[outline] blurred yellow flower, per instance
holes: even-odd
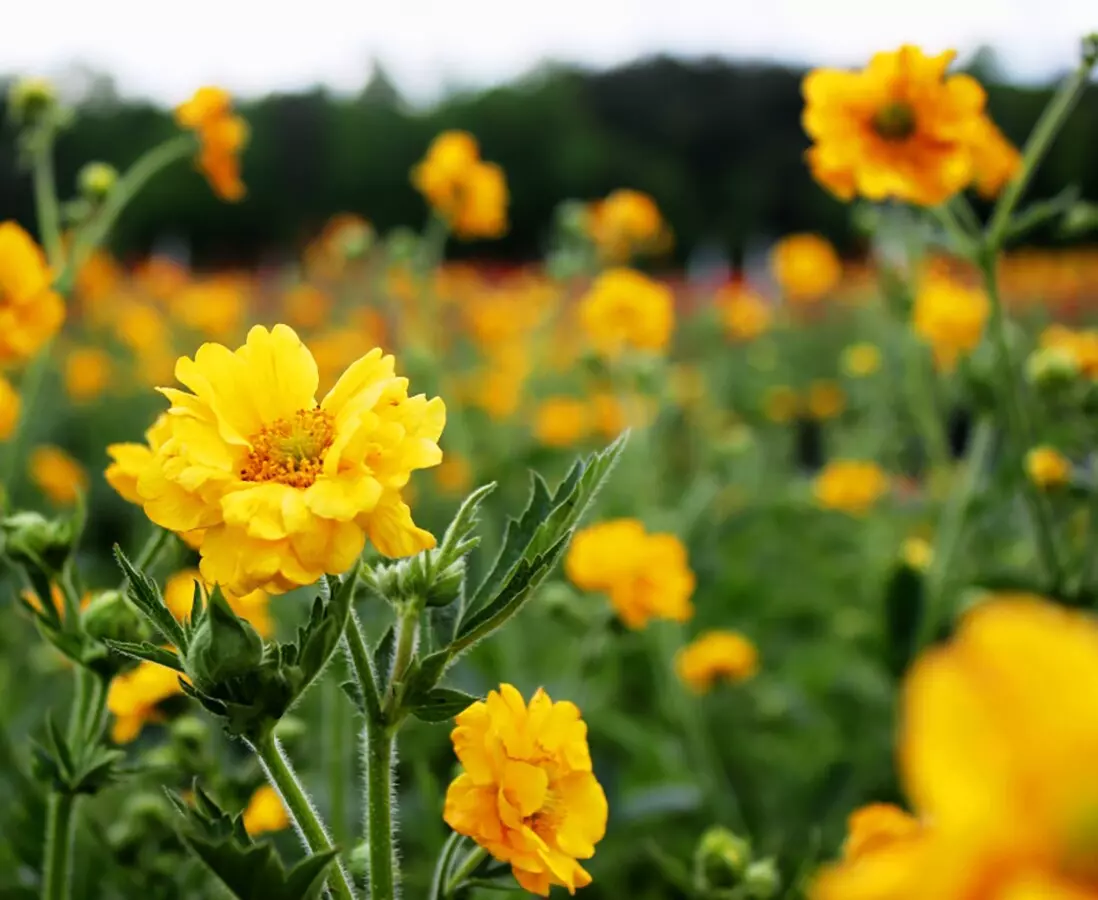
[[[730,284],[720,289],[716,296],[716,302],[726,334],[735,341],[751,341],[766,333],[771,326],[772,312],[770,305],[764,297],[753,290],[741,284]]]
[[[675,668],[680,679],[695,693],[706,693],[717,679],[722,679],[737,682],[748,679],[756,674],[758,667],[758,654],[754,644],[739,632],[724,630],[708,631],[680,650],[675,657]]]
[[[182,693],[179,674],[171,669],[152,662],[142,661],[134,669],[115,676],[109,686],[106,704],[109,711],[114,717],[111,732],[111,739],[118,744],[128,743],[137,738],[146,724],[163,720],[157,708],[159,704],[171,697]]]
[[[1025,458],[1025,469],[1030,479],[1041,488],[1052,488],[1062,486],[1070,480],[1072,470],[1071,461],[1052,446],[1039,446],[1028,451]]]
[[[498,238],[507,230],[508,191],[504,174],[500,166],[480,160],[478,143],[468,132],[448,131],[437,136],[429,148],[426,157],[413,169],[412,180],[414,185],[460,238]]]
[[[189,617],[193,606],[195,585],[199,585],[206,597],[213,586],[201,576],[198,569],[185,569],[174,574],[167,579],[163,593],[163,598],[166,605],[176,619],[183,620]],[[249,622],[262,638],[271,638],[274,633],[274,625],[270,615],[268,594],[260,589],[241,596],[223,590],[223,595],[230,608],[239,616]]]
[[[991,200],[998,196],[1002,189],[1020,170],[1022,161],[1020,152],[1011,142],[1006,139],[994,123],[985,116],[982,121],[980,133],[974,145],[974,186],[977,192],[986,199]]]
[[[65,360],[64,373],[64,382],[66,391],[71,400],[78,403],[90,401],[100,396],[110,383],[112,370],[112,359],[107,353],[97,347],[78,347],[69,352]]]
[[[815,234],[792,234],[780,240],[771,251],[769,261],[771,273],[785,298],[795,304],[813,303],[829,293],[837,286],[842,274],[842,264],[832,244],[824,238]]]
[[[268,785],[262,785],[252,795],[243,813],[242,821],[245,831],[251,836],[284,830],[290,826],[290,820],[279,794],[274,788]]]
[[[766,392],[763,399],[763,407],[766,418],[775,423],[780,424],[788,423],[797,417],[801,410],[801,402],[798,394],[791,386],[779,385],[769,388]]]
[[[177,260],[165,255],[153,255],[139,263],[134,269],[134,279],[140,293],[162,303],[168,302],[189,283],[190,275],[187,268]]]
[[[841,361],[841,366],[844,373],[851,377],[858,378],[865,377],[875,373],[880,369],[882,359],[880,350],[876,345],[868,342],[862,342],[847,346],[842,352]]]
[[[932,274],[924,279],[916,293],[912,317],[913,330],[931,347],[937,367],[945,371],[953,370],[960,356],[973,350],[980,342],[989,310],[988,298],[982,291],[968,287],[950,278]]]
[[[807,75],[803,84],[805,106],[802,123],[814,143],[806,155],[816,181],[845,201],[857,195],[876,201],[892,199],[929,207],[939,204],[967,186],[974,175],[974,149],[983,132],[985,90],[970,75],[945,75],[955,55],[952,50],[930,58],[917,47],[905,45],[897,51],[876,53],[866,68],[857,72],[818,68]]]
[[[1040,336],[1040,344],[1042,348],[1049,349],[1055,348],[1064,351],[1076,364],[1078,369],[1091,378],[1098,378],[1098,330],[1090,329],[1074,330],[1057,323],[1047,327]]]
[[[313,357],[291,328],[278,324],[271,330],[253,326],[244,345],[234,351],[217,344],[203,344],[193,359],[185,357],[177,362],[176,378],[195,393],[169,388],[160,389],[170,402],[167,437],[138,477],[137,490],[148,517],[161,526],[180,533],[203,529],[200,570],[205,579],[241,596],[259,588],[275,594],[315,582],[322,574],[345,572],[356,560],[367,537],[384,556],[408,556],[434,545],[434,536],[415,526],[401,494],[413,470],[437,465],[442,459],[437,443],[446,419],[442,400],[407,396],[408,381],[394,375],[395,360],[375,348],[352,365],[318,406],[315,396],[320,375]]]
[[[591,877],[577,860],[590,858],[605,833],[608,813],[607,799],[594,775],[587,740],[587,728],[576,705],[566,701],[555,702],[540,688],[528,704],[513,685],[504,684],[457,715],[451,740],[463,770],[448,787],[443,818],[454,831],[472,838],[495,858],[511,865],[514,877],[525,891],[548,897],[552,885],[564,886],[570,893],[591,883]]]
[[[530,367],[529,359],[520,347],[501,353],[494,354],[488,366],[475,374],[472,380],[470,403],[484,410],[494,420],[504,420],[514,415],[519,406]]]
[[[113,323],[115,332],[120,341],[139,355],[150,352],[150,348],[168,346],[170,335],[169,327],[162,313],[150,304],[132,301],[123,304],[117,311]]]
[[[569,579],[583,590],[605,592],[618,615],[626,626],[635,629],[644,628],[651,618],[660,618],[683,622],[689,620],[693,614],[691,599],[695,586],[695,577],[689,566],[685,546],[672,534],[648,534],[642,523],[634,519],[617,519],[603,522],[578,530],[565,558],[565,570]]]
[[[917,571],[925,571],[933,561],[934,553],[933,547],[930,542],[921,537],[914,536],[906,539],[903,543],[901,550],[901,556],[905,564],[910,568]]]
[[[21,410],[21,397],[9,380],[0,373],[0,441],[6,441],[12,436],[19,423]]]
[[[76,502],[80,494],[85,493],[88,487],[88,476],[80,463],[60,448],[52,445],[41,445],[32,450],[29,461],[29,472],[32,482],[54,503],[60,505],[71,505]]]
[[[813,487],[816,499],[820,506],[858,516],[866,514],[889,489],[889,478],[875,462],[852,460],[836,460],[828,463],[815,479]]]
[[[311,277],[326,278],[335,278],[341,275],[348,260],[362,256],[369,250],[374,238],[374,230],[368,221],[353,213],[339,213],[330,218],[319,235],[306,249],[304,256],[305,267]]]
[[[588,405],[578,398],[563,396],[554,396],[546,399],[540,403],[535,413],[534,434],[538,441],[546,446],[559,448],[570,447],[583,440],[589,433],[591,426]]]
[[[210,339],[227,340],[238,334],[245,317],[250,286],[245,278],[226,274],[192,282],[183,288],[172,298],[171,307],[173,317],[184,326]]]
[[[238,201],[244,196],[245,190],[240,174],[240,158],[248,139],[248,125],[242,118],[232,113],[231,96],[219,87],[202,87],[186,102],[175,109],[175,116],[178,126],[196,131],[200,142],[197,164],[217,196],[225,201]]]
[[[283,309],[286,320],[292,327],[307,331],[315,330],[327,323],[332,303],[329,295],[313,285],[303,283],[292,286],[283,296]]]
[[[843,846],[843,859],[850,862],[867,859],[876,854],[886,854],[904,846],[905,842],[921,837],[922,827],[914,817],[896,805],[884,803],[874,803],[861,807],[848,817],[847,836]]]
[[[56,583],[50,583],[50,598],[53,606],[62,619],[65,615],[65,602],[61,587]],[[43,611],[42,601],[36,592],[28,588],[21,592],[22,598],[34,609],[39,612]],[[81,610],[87,607],[93,598],[91,592],[85,592],[81,598],[79,606]]]
[[[673,294],[668,287],[632,269],[612,268],[600,274],[579,302],[580,322],[591,344],[601,353],[612,356],[628,348],[656,352],[665,350],[671,338],[675,319]]]
[[[435,470],[435,475],[439,488],[447,494],[463,494],[471,488],[473,475],[472,468],[468,460],[450,451],[446,451],[442,461]]]
[[[841,385],[832,381],[815,381],[810,384],[807,396],[807,408],[810,415],[817,420],[829,420],[842,414],[846,407],[846,395]]]
[[[47,264],[45,256],[29,234],[13,221],[0,222],[0,363],[27,361],[58,332],[65,318],[65,307],[60,294],[52,289],[53,276]]]
[[[628,263],[634,255],[661,250],[668,245],[670,236],[656,203],[648,194],[631,189],[617,189],[604,198],[589,205],[586,220],[588,233],[604,259],[614,263]]]
[[[83,315],[92,325],[99,326],[106,324],[110,319],[113,312],[111,301],[116,294],[123,277],[120,266],[109,254],[100,250],[91,254],[77,273],[75,280],[74,293]]]

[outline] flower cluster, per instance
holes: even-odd
[[[234,202],[244,196],[245,190],[240,174],[239,158],[248,140],[248,125],[242,118],[233,114],[231,98],[225,90],[217,87],[203,87],[176,109],[175,117],[179,126],[196,132],[201,143],[197,164],[220,199]]]
[[[595,349],[608,356],[615,356],[628,349],[661,352],[668,346],[674,327],[674,300],[670,289],[638,272],[627,268],[612,268],[600,274],[580,302],[579,315],[584,332]]]
[[[476,138],[464,131],[447,131],[435,138],[425,157],[413,170],[412,180],[415,187],[458,236],[466,239],[499,237],[506,231],[508,194],[504,172],[499,166],[481,159]]]
[[[586,222],[587,231],[602,257],[610,262],[625,263],[635,256],[664,249],[670,244],[670,234],[663,220],[658,206],[650,196],[642,192],[629,189],[618,189],[603,199],[590,204],[587,211]]]

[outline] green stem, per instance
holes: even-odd
[[[455,893],[469,878],[486,858],[488,852],[479,846],[475,846],[448,880],[443,894],[443,898],[452,898]]]
[[[266,773],[269,781],[277,789],[292,818],[297,832],[307,850],[313,854],[335,849],[324,826],[299,781],[277,738],[271,736],[251,745]],[[337,900],[354,900],[354,894],[342,861],[337,859],[334,867],[330,871],[328,882],[329,889]]]
[[[346,725],[348,721],[344,707],[345,699],[340,688],[343,673],[338,659],[333,657],[322,683],[322,704],[327,728],[324,734],[324,744],[321,748],[321,758],[325,759],[329,789],[329,819],[335,841],[342,842],[347,836],[347,806],[346,801],[348,784],[345,749],[347,745]]]
[[[45,124],[35,136],[37,145],[33,154],[32,175],[38,227],[49,264],[56,274],[63,261],[63,251],[60,226],[60,214],[57,196],[53,160],[53,144],[54,132],[52,124]]]
[[[368,847],[369,893],[371,900],[395,900],[397,884],[394,850],[393,793],[393,770],[395,751],[395,733],[381,721],[368,720],[365,731],[366,757],[366,832]]]
[[[428,900],[443,900],[446,877],[454,856],[462,840],[462,836],[456,832],[451,832],[440,853],[434,869]]]
[[[934,470],[945,471],[951,463],[951,454],[942,416],[935,395],[935,374],[924,344],[913,335],[905,335],[906,359],[906,377],[904,381],[908,394],[908,400],[912,415],[917,423]]]
[[[19,418],[5,456],[2,477],[2,501],[6,508],[9,503],[11,489],[29,438],[29,424],[32,410],[37,408],[39,394],[43,385],[50,360],[50,345],[46,344],[39,351],[26,370],[21,383],[21,400]]]
[[[403,686],[402,682],[413,660],[418,632],[418,622],[422,607],[421,600],[413,597],[406,602],[397,620],[396,645],[393,666],[386,697],[384,721],[395,722],[400,714],[399,708]]]
[[[72,857],[75,829],[75,815],[76,795],[56,792],[50,795],[48,803],[46,835],[44,853],[44,873],[42,895],[43,900],[67,900],[71,894]]]
[[[374,670],[373,661],[363,628],[357,616],[352,612],[350,622],[344,632],[344,641],[369,718],[373,720],[380,720],[382,715],[377,675]]]

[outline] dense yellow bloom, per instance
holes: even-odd
[[[835,289],[842,275],[842,264],[832,244],[824,238],[815,234],[794,234],[781,239],[771,251],[769,261],[771,274],[780,288],[784,297],[796,304],[813,303]]]
[[[196,162],[220,200],[237,201],[244,196],[245,190],[240,174],[240,156],[248,140],[248,126],[242,118],[232,113],[231,97],[225,90],[215,87],[202,87],[186,102],[175,109],[175,116],[178,126],[196,131],[201,148]]]
[[[167,416],[167,435],[138,477],[136,489],[147,515],[157,524],[179,533],[203,529],[200,570],[205,579],[241,596],[259,588],[275,594],[315,582],[322,574],[345,572],[359,556],[367,537],[386,556],[408,556],[435,545],[434,536],[415,526],[401,494],[413,470],[438,465],[442,456],[437,443],[446,419],[442,400],[407,396],[408,380],[394,375],[394,359],[375,348],[352,365],[318,405],[315,398],[319,377],[315,360],[293,330],[280,324],[270,331],[258,325],[250,330],[246,344],[234,351],[217,344],[203,344],[193,359],[184,357],[176,364],[176,378],[194,393],[168,388],[160,389],[172,404]]]
[[[605,834],[608,811],[607,799],[594,775],[587,740],[587,728],[576,705],[566,701],[555,702],[540,688],[527,704],[516,688],[504,683],[484,701],[477,701],[456,717],[452,738],[454,749],[464,771],[448,786],[443,819],[457,832],[472,838],[495,858],[510,865],[517,882],[529,892],[548,897],[551,885],[564,886],[570,893],[591,883],[591,877],[577,860],[593,857],[596,844]]]
[[[32,450],[29,461],[29,472],[31,480],[52,502],[61,505],[70,505],[75,503],[79,495],[87,491],[89,477],[79,462],[59,447],[48,445],[41,445]]]
[[[813,487],[817,502],[824,508],[837,510],[854,515],[865,515],[889,489],[889,478],[876,463],[856,460],[836,460],[829,463],[815,479]]]
[[[973,180],[975,148],[984,133],[985,92],[971,76],[945,74],[956,53],[950,51],[928,58],[919,48],[908,45],[896,51],[875,54],[866,69],[856,72],[825,69],[811,71],[802,84],[805,103],[802,124],[814,143],[807,156],[814,177],[825,187],[846,201],[857,195],[876,201],[891,199],[927,206],[938,205],[965,187]]]
[[[84,402],[92,400],[100,396],[110,383],[112,367],[111,356],[96,347],[83,347],[72,350],[66,358],[64,370],[64,381],[67,394],[75,402]]]
[[[763,399],[764,413],[769,420],[778,424],[788,423],[797,417],[801,409],[801,402],[797,393],[791,386],[779,385],[769,388],[766,392]]]
[[[283,309],[287,322],[293,327],[304,330],[315,330],[327,322],[332,303],[331,299],[327,293],[310,284],[298,284],[289,289],[283,297]]]
[[[952,369],[961,355],[970,352],[979,344],[989,312],[988,300],[984,293],[937,274],[932,274],[923,281],[916,293],[913,312],[913,326],[915,331],[932,349],[936,365],[947,372]]]
[[[656,352],[663,351],[669,343],[674,326],[674,301],[671,289],[629,268],[612,268],[600,274],[580,301],[579,314],[583,329],[593,346],[604,354],[614,355],[628,348]]]
[[[667,244],[669,237],[657,204],[648,194],[631,189],[617,189],[605,198],[592,204],[588,208],[586,222],[588,233],[604,259],[617,263],[626,263],[635,255],[660,249]]]
[[[901,780],[918,821],[925,823],[921,831],[893,814],[891,827],[876,826],[877,846],[826,869],[815,886],[814,900],[1092,900],[1098,893],[1095,865],[1098,845],[1094,824],[1098,801],[1098,778],[1093,759],[1098,740],[1098,695],[1087,687],[1098,682],[1098,629],[1092,617],[1045,602],[1024,599],[986,602],[969,612],[952,642],[918,659],[903,688],[899,748]]]
[[[816,381],[810,384],[807,397],[807,406],[809,414],[814,418],[820,420],[826,420],[834,418],[842,414],[846,407],[846,394],[839,383],[831,381]]]
[[[167,414],[161,414],[145,433],[146,444],[134,443],[119,443],[108,445],[106,451],[112,461],[105,471],[105,478],[112,488],[128,502],[140,505],[142,501],[137,489],[138,480],[145,469],[152,463],[154,454],[169,437],[171,432]]]
[[[717,294],[716,301],[722,323],[727,335],[734,340],[741,341],[754,340],[769,330],[772,319],[771,307],[764,297],[744,285],[734,284],[723,287]]]
[[[201,575],[197,569],[186,569],[172,575],[166,580],[163,595],[164,602],[175,618],[183,620],[190,616],[193,604],[195,584],[199,585],[206,597],[212,587]],[[250,623],[262,638],[272,638],[274,631],[274,624],[270,615],[268,594],[260,589],[241,596],[223,590],[224,597],[229,606],[236,614]]]
[[[842,351],[841,366],[845,374],[851,377],[860,378],[873,374],[880,369],[882,359],[880,350],[874,343],[862,342],[847,347]]]
[[[116,743],[128,743],[136,738],[147,723],[160,721],[161,716],[157,708],[160,703],[173,696],[182,693],[178,672],[155,663],[142,661],[132,670],[118,675],[111,681],[107,697],[107,709],[115,717],[111,731],[111,738]]]
[[[1061,486],[1070,480],[1072,469],[1071,462],[1062,454],[1051,446],[1039,446],[1028,451],[1025,458],[1025,468],[1030,479],[1037,485],[1043,488],[1049,488]]]
[[[260,834],[284,830],[290,826],[290,820],[280,796],[274,788],[268,785],[262,785],[252,795],[243,813],[242,822],[247,833],[253,837]]]
[[[684,622],[694,614],[691,599],[695,586],[695,577],[688,564],[686,549],[675,535],[647,533],[642,523],[634,519],[617,519],[596,524],[577,531],[565,559],[565,571],[571,581],[583,590],[605,592],[618,615],[629,628],[644,628],[651,618],[661,618]]]
[[[591,426],[588,405],[580,399],[566,396],[554,396],[546,399],[538,407],[535,414],[534,433],[539,442],[550,447],[570,447],[584,439],[589,432]]]
[[[0,441],[6,441],[11,437],[19,423],[21,411],[21,400],[20,396],[9,380],[0,373]]]
[[[26,361],[57,333],[65,318],[65,307],[60,295],[51,288],[53,277],[42,251],[28,234],[15,221],[0,222],[0,363]]]
[[[758,670],[758,653],[753,643],[737,631],[717,630],[705,633],[677,653],[675,661],[676,672],[681,680],[694,692],[701,693],[708,691],[716,680],[721,679],[737,682],[751,678]]]
[[[480,160],[478,144],[472,135],[459,131],[448,131],[437,136],[429,148],[426,156],[412,171],[412,183],[460,238],[499,238],[507,229],[506,207],[509,199],[505,176],[500,166]]]
[[[981,130],[974,146],[974,187],[979,194],[986,199],[995,199],[1002,189],[1020,170],[1022,161],[1020,152],[1005,137],[993,122],[985,116],[982,121]]]

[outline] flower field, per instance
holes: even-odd
[[[110,255],[111,228],[168,167],[194,165],[225,204],[247,202],[249,126],[224,90],[203,86],[174,113],[179,132],[123,170],[90,160],[74,185],[55,184],[51,154],[68,118],[50,83],[27,78],[11,88],[14,135],[36,193],[36,222],[0,221],[0,582],[0,897],[58,900],[273,898],[480,900],[507,894],[646,900],[1098,900],[1098,480],[1092,460],[1098,392],[1098,250],[1087,245],[1098,211],[1072,194],[1031,198],[1026,189],[1098,64],[1096,36],[1019,148],[993,124],[980,82],[914,46],[877,54],[859,71],[815,70],[803,82],[806,164],[821,189],[848,203],[867,252],[846,258],[818,233],[787,234],[768,247],[765,270],[689,279],[660,265],[676,236],[656,201],[627,185],[593,201],[561,200],[544,260],[509,267],[451,261],[451,248],[508,231],[508,175],[465,130],[442,131],[407,168],[425,209],[422,228],[381,233],[360,213],[335,214],[291,262],[238,271],[193,269],[166,254],[124,263]],[[1036,230],[1053,228],[1058,246],[1028,244]]]

